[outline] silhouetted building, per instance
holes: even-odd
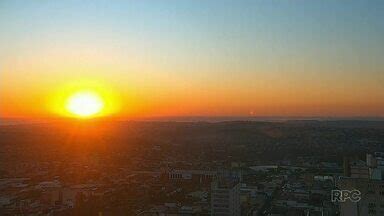
[[[350,170],[349,157],[345,156],[343,159],[343,172],[344,176],[350,177],[349,176],[351,175]]]

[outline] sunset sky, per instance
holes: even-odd
[[[55,117],[59,115],[52,104],[67,91],[74,89],[96,89],[113,103],[114,109],[109,114],[124,118],[162,116],[384,116],[384,0],[321,0],[317,1],[299,0],[181,0],[69,1],[38,0],[32,1],[0,0],[0,117]]]

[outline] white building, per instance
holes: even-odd
[[[221,178],[212,182],[211,189],[211,215],[230,216],[241,216],[240,193],[240,189],[241,185],[240,185],[239,181],[231,179],[225,178]]]
[[[380,152],[376,152],[372,155],[373,154],[367,154],[367,164],[369,168],[369,172],[370,176],[371,179],[380,180],[384,180],[384,153]]]

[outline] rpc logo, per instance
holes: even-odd
[[[348,199],[353,202],[359,202],[361,199],[361,193],[360,191],[355,189],[356,190],[332,190],[331,195],[331,201],[334,202],[344,202],[348,200]]]

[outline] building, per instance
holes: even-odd
[[[378,180],[358,178],[347,178],[341,178],[338,183],[340,189],[345,190],[359,190],[361,194],[360,196],[361,198],[358,202],[354,202],[348,199],[344,201],[339,203],[340,209],[340,216],[351,216],[374,215],[384,215],[384,181]]]
[[[348,191],[357,190],[360,192],[360,200],[354,202],[350,199],[347,199],[339,203],[341,216],[349,216],[372,215],[384,215],[384,153],[376,152],[373,154],[367,154],[366,158],[366,162],[358,160],[350,163],[350,177],[343,177],[338,180],[338,185],[339,189]]]
[[[367,165],[369,168],[369,174],[371,179],[382,180],[384,180],[384,153],[380,152],[376,152],[373,154],[367,154]]]
[[[223,178],[219,178],[212,182],[211,189],[211,215],[232,216],[241,216],[240,193],[240,183],[237,179],[231,178],[227,178],[221,177]]]
[[[365,162],[360,160],[358,160],[350,163],[350,177],[355,178],[366,178],[366,179],[370,178],[369,172],[369,168]]]
[[[211,183],[213,178],[217,175],[217,171],[201,170],[171,170],[166,173],[168,180],[175,181],[190,181],[198,183],[208,183],[208,185]]]
[[[352,175],[350,173],[350,165],[349,161],[350,161],[349,157],[345,156],[343,159],[343,172],[344,176],[348,176]]]

